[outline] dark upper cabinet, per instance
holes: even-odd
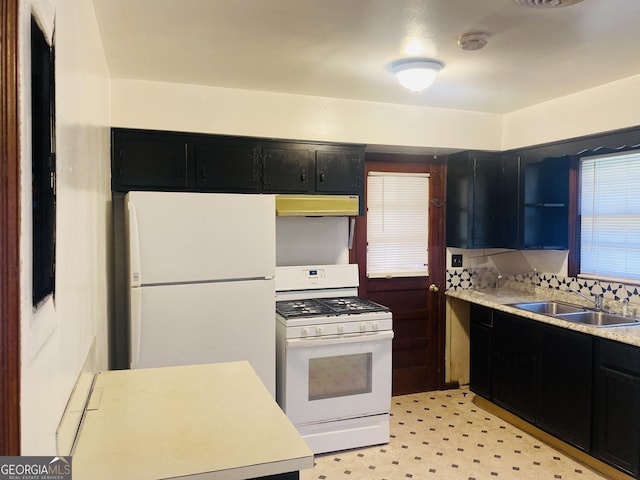
[[[536,158],[536,154],[524,152],[523,157],[523,195],[521,236],[523,249],[568,249],[569,223],[569,178],[570,156],[556,157]]]
[[[596,457],[623,470],[637,478],[640,474],[640,348],[605,339],[598,339],[596,346],[594,415],[595,431],[594,453]]]
[[[326,194],[358,195],[360,202],[359,214],[364,215],[364,145],[332,144],[270,140],[245,137],[167,132],[113,128],[112,133],[112,191],[148,190],[169,191],[174,190],[241,193]]]
[[[541,157],[540,153],[534,150],[507,152],[502,154],[465,152],[448,156],[447,165],[447,246],[462,248],[563,249],[568,249],[569,181],[570,157]]]
[[[275,144],[262,147],[262,187],[264,192],[293,193],[309,193],[313,191],[313,161],[314,148],[310,145]]]
[[[361,150],[348,149],[348,150],[329,148],[315,151],[315,189],[317,193],[338,194],[358,194],[363,184],[364,160],[363,154]]]
[[[516,247],[518,242],[519,168],[519,158],[503,157],[500,153],[463,152],[447,157],[447,215],[446,230],[447,246],[465,248]]]
[[[502,157],[500,176],[500,196],[498,209],[500,212],[500,219],[499,226],[500,230],[499,243],[500,247],[518,249],[521,244],[521,233],[519,228],[522,223],[521,204],[522,181],[521,160],[519,155],[504,153]]]
[[[195,164],[195,187],[199,190],[215,192],[256,193],[260,191],[260,169],[254,142],[212,141],[201,140],[193,143],[192,152]]]
[[[187,190],[190,180],[190,174],[187,156],[187,143],[183,137],[147,132],[115,132],[112,138],[112,191],[127,191],[132,189],[145,190]]]

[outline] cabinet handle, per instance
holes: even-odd
[[[301,182],[304,183],[306,182],[306,175],[303,171],[303,173],[301,173],[300,178]]]
[[[320,175],[320,182],[324,182],[325,180],[325,175],[326,174],[322,173]]]
[[[201,176],[202,180],[206,181],[207,179],[207,175],[206,166],[204,166],[202,167]]]

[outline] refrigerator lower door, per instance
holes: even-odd
[[[131,289],[131,368],[145,368],[248,360],[263,382],[275,398],[275,280],[248,280],[242,281],[151,286]]]

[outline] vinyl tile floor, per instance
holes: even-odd
[[[389,444],[315,455],[315,467],[300,472],[300,480],[404,479],[425,480],[540,480],[544,479],[593,480],[606,478],[475,405],[472,394],[465,388],[453,390],[430,392],[393,397],[391,415]]]

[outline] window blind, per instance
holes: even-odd
[[[589,276],[609,277],[619,279],[640,279],[640,151],[588,157],[581,160],[581,193],[580,202],[581,224],[580,249],[580,273]]]
[[[369,172],[367,187],[367,276],[372,278],[379,277],[403,277],[428,275],[428,221],[429,199],[429,173],[420,173]]]

